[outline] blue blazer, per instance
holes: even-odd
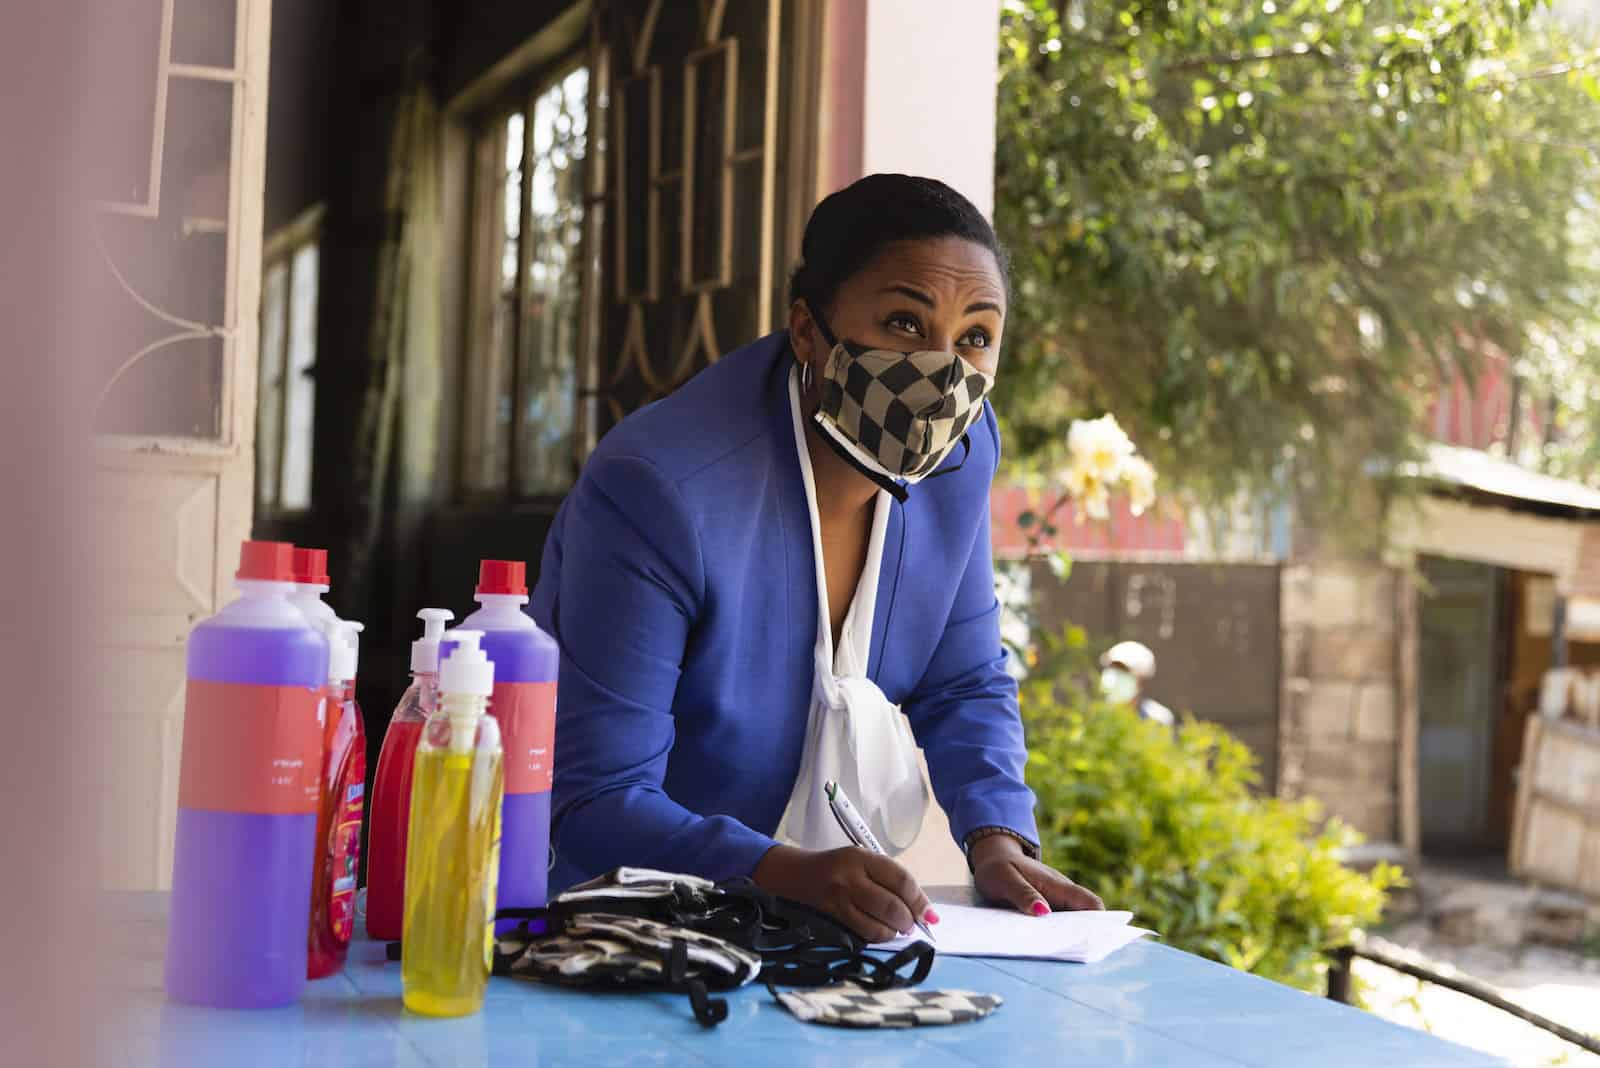
[[[809,712],[818,605],[809,512],[792,427],[787,377],[794,362],[785,332],[728,354],[670,396],[633,414],[605,436],[561,508],[548,539],[530,611],[561,646],[551,838],[556,854],[552,892],[625,863],[716,878],[749,875],[769,848],[798,773]],[[1037,842],[1015,683],[1006,672],[992,572],[988,494],[1001,450],[994,412],[987,408],[961,469],[912,486],[906,504],[894,503],[887,530],[868,673],[891,701],[901,705],[928,760],[932,784],[958,842],[979,826],[1003,826]],[[945,466],[961,464],[959,448]]]

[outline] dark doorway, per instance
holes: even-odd
[[[1424,849],[1431,852],[1470,853],[1493,849],[1496,840],[1488,819],[1495,723],[1505,665],[1501,635],[1504,572],[1492,566],[1424,556],[1420,562],[1424,585],[1420,616],[1420,682],[1419,795]]]

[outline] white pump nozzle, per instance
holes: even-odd
[[[439,682],[442,708],[449,720],[451,730],[449,746],[453,753],[467,753],[473,749],[487,709],[487,698],[492,694],[494,666],[480,646],[483,631],[459,629],[450,633],[453,644],[451,651],[441,664]]]
[[[321,627],[330,644],[329,681],[342,683],[356,678],[358,658],[358,634],[365,629],[360,622],[338,619],[324,620]]]
[[[468,629],[458,629],[449,633],[453,648],[440,667],[440,693],[446,697],[454,695],[490,696],[493,690],[494,666],[480,645],[484,632]]]
[[[358,668],[360,648],[360,634],[365,630],[365,625],[357,621],[348,621],[352,624],[349,639],[352,652],[351,671],[351,679],[357,678]]]
[[[413,673],[437,673],[439,669],[440,642],[448,622],[454,619],[454,613],[447,609],[425,608],[416,613],[418,618],[424,621],[424,632],[422,638],[412,643],[410,667]]]

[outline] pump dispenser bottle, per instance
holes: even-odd
[[[411,645],[411,683],[400,700],[386,730],[373,784],[373,800],[369,817],[366,922],[369,937],[385,941],[398,941],[402,934],[407,837],[415,757],[425,722],[437,707],[440,640],[453,613],[446,609],[424,608],[416,614],[424,623],[424,636]]]
[[[496,670],[480,647],[481,631],[459,630],[452,634],[453,648],[440,667],[440,707],[428,718],[416,755],[407,849],[402,964],[403,1003],[413,1012],[437,1016],[463,1016],[480,1010],[492,962],[501,812],[504,778],[499,724],[486,713]]]

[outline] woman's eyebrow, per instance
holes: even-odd
[[[935,302],[931,296],[910,286],[902,284],[896,284],[885,287],[882,292],[888,293],[899,293],[930,308],[935,307]]]
[[[998,303],[991,301],[979,301],[968,306],[965,311],[965,314],[972,314],[979,311],[987,310],[996,312],[998,314],[1003,314],[1003,310]]]

